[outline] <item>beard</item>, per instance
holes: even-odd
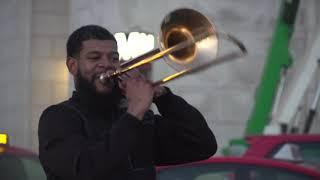
[[[95,87],[95,82],[98,78],[98,76],[94,76],[91,80],[87,80],[78,70],[78,74],[76,76],[76,80],[75,87],[78,92],[88,98],[95,104],[100,105],[104,107],[114,106],[119,104],[120,100],[123,99],[124,96],[123,96],[116,80],[113,80],[104,86],[108,86],[111,90],[107,92],[100,92],[98,91],[96,85]]]

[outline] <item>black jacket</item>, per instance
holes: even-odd
[[[216,152],[217,146],[215,138],[202,115],[193,107],[180,97],[175,95],[170,90],[168,93],[158,98],[155,103],[161,115],[154,115],[152,111],[148,111],[145,115],[143,121],[138,120],[123,109],[116,106],[105,108],[98,107],[91,103],[90,99],[83,97],[77,92],[68,100],[59,104],[48,107],[41,116],[39,123],[38,136],[39,134],[39,157],[49,180],[142,180],[155,180],[155,165],[165,165],[183,163],[205,159],[211,156]]]

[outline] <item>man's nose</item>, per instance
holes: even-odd
[[[113,65],[111,62],[110,58],[107,56],[102,56],[100,60],[98,65],[102,67],[114,66]]]

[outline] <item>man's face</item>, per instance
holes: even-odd
[[[79,59],[77,61],[77,72],[73,75],[75,75],[77,81],[87,81],[84,83],[90,86],[89,89],[94,89],[96,93],[101,94],[109,94],[115,86],[114,82],[103,83],[99,80],[99,76],[103,73],[110,73],[114,71],[119,68],[120,64],[119,59],[119,55],[117,51],[117,46],[115,41],[111,40],[87,40],[82,43],[82,48],[79,55]]]

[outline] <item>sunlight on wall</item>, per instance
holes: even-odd
[[[138,32],[134,32],[126,33],[128,34],[121,32],[114,34],[118,44],[118,50],[120,55],[120,59],[125,60],[129,60],[145,53],[153,49],[155,45],[155,40],[154,35],[145,33]]]
[[[67,99],[69,95],[69,72],[66,66],[65,61],[66,60],[60,60],[56,65],[56,67],[57,81],[54,81],[52,88],[52,100],[55,102],[59,102]]]

